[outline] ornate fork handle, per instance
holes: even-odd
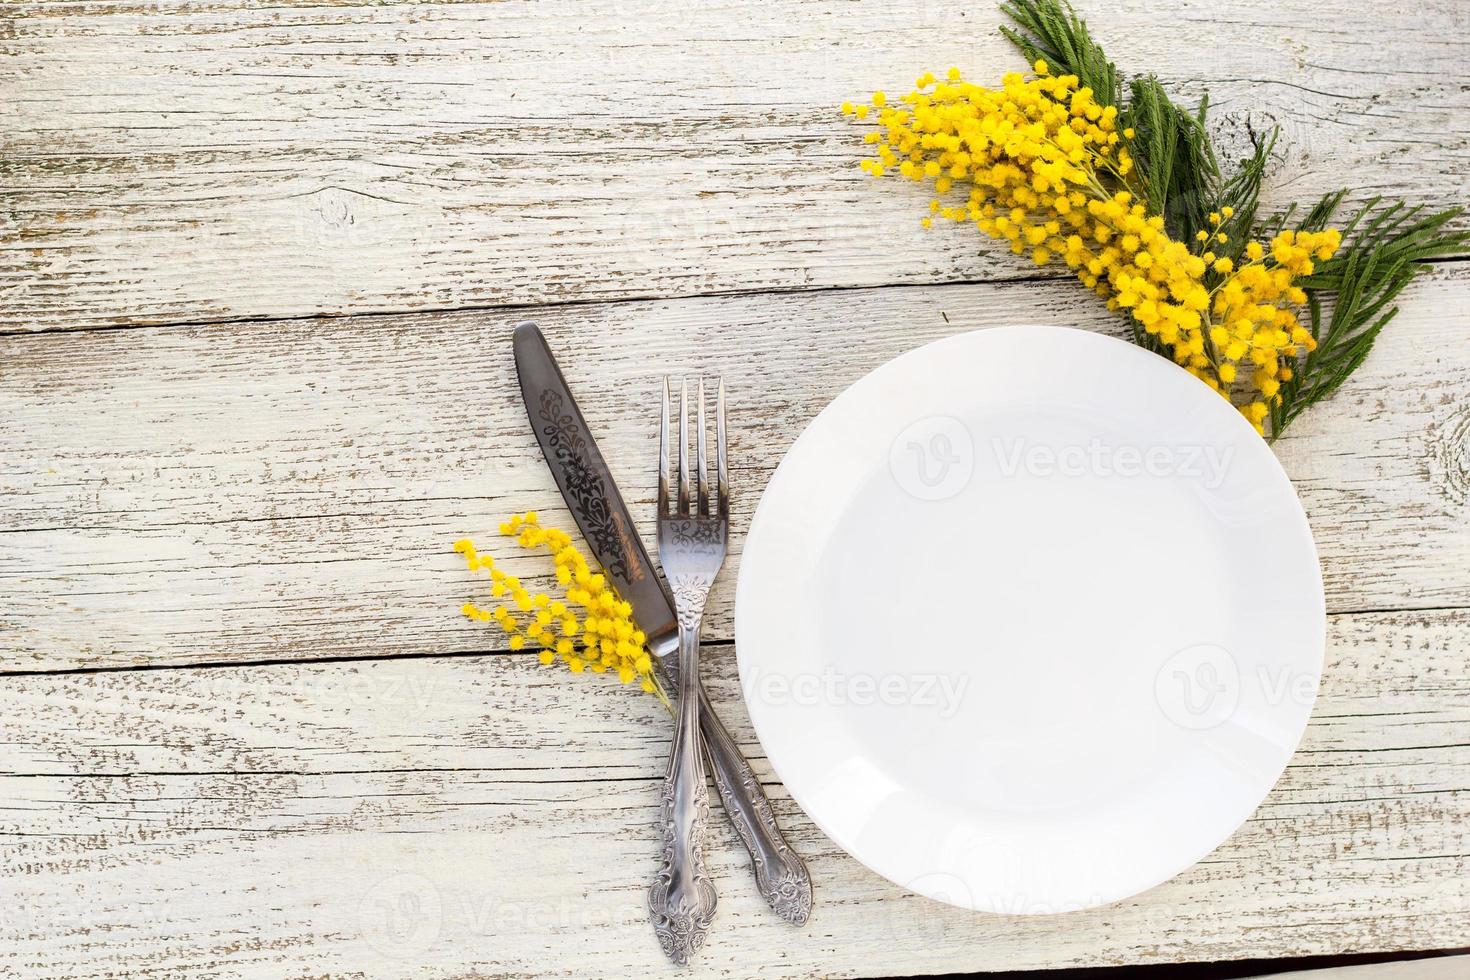
[[[682,596],[679,611],[679,701],[672,752],[665,778],[659,817],[664,847],[661,865],[649,892],[649,906],[655,932],[664,951],[676,964],[687,965],[692,955],[704,945],[717,903],[716,893],[706,867],[704,853],[708,833],[709,809],[700,725],[700,687],[698,675],[699,629],[705,595],[697,594],[697,605],[686,609]]]

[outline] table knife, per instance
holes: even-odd
[[[678,629],[672,599],[652,564],[625,503],[545,339],[533,322],[518,323],[512,346],[524,403],[533,429],[556,482],[590,549],[624,600],[631,604],[637,625],[647,635],[649,647],[673,687],[677,688]],[[777,914],[796,925],[806,924],[812,905],[811,881],[804,863],[784,839],[759,781],[711,706],[701,684],[699,712],[700,728],[719,796],[740,839],[750,853],[759,892]]]

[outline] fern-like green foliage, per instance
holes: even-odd
[[[1158,79],[1152,75],[1130,81],[1130,101],[1122,117],[1125,126],[1135,132],[1128,144],[1150,212],[1161,215],[1172,238],[1191,242],[1196,231],[1206,226],[1206,215],[1214,208],[1220,192],[1220,172],[1205,125],[1208,100],[1204,100],[1194,114],[1170,100]]]
[[[1396,298],[1423,268],[1425,261],[1453,254],[1470,243],[1470,232],[1445,232],[1446,225],[1461,212],[1459,208],[1423,215],[1423,209],[1398,202],[1382,206],[1376,197],[1363,206],[1343,227],[1345,244],[1336,256],[1319,264],[1311,275],[1297,281],[1308,294],[1309,328],[1318,345],[1298,363],[1294,376],[1282,385],[1281,400],[1271,411],[1271,432],[1277,436],[1306,408],[1332,395],[1366,358],[1383,327],[1397,314]],[[1347,194],[1345,190],[1326,195],[1296,227],[1301,230],[1320,230],[1328,225]]]
[[[1162,215],[1171,238],[1187,242],[1209,227],[1208,216],[1230,206],[1234,213],[1220,228],[1230,240],[1215,251],[1238,264],[1247,242],[1271,237],[1286,227],[1321,231],[1332,219],[1349,192],[1345,189],[1324,196],[1299,223],[1292,225],[1294,209],[1266,221],[1259,218],[1259,189],[1279,133],[1275,127],[1263,136],[1252,135],[1253,152],[1227,177],[1222,174],[1206,125],[1207,95],[1193,111],[1171,100],[1159,80],[1151,75],[1130,80],[1125,88],[1119,73],[1067,0],[1006,0],[999,9],[1014,24],[1000,29],[1030,62],[1045,60],[1053,74],[1072,74],[1103,104],[1119,107],[1120,128],[1133,131],[1126,141],[1136,169],[1124,183],[1155,214]],[[1274,439],[1308,407],[1330,396],[1366,358],[1381,330],[1399,310],[1393,303],[1429,260],[1457,253],[1470,244],[1470,233],[1445,230],[1462,208],[1424,215],[1422,209],[1373,199],[1343,226],[1344,244],[1336,256],[1296,283],[1306,292],[1309,327],[1318,347],[1300,358],[1270,412],[1270,437]],[[1158,340],[1133,326],[1136,342],[1164,354]]]

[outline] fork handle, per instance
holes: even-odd
[[[698,671],[699,619],[686,626],[681,615],[679,634],[680,677],[678,710],[670,759],[664,781],[659,820],[664,848],[661,863],[649,893],[649,906],[654,929],[661,946],[671,960],[682,967],[704,945],[718,899],[703,858],[710,820],[703,746],[700,730],[700,685]]]
[[[734,829],[751,856],[758,889],[765,900],[779,916],[798,926],[806,924],[811,911],[813,899],[811,880],[804,862],[785,840],[761,785],[733,739],[716,714],[701,684],[699,688],[700,726],[718,792]]]

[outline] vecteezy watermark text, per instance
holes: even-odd
[[[940,718],[948,719],[957,712],[969,686],[970,675],[923,672],[904,673],[896,672],[883,673],[843,672],[829,666],[818,672],[779,673],[755,671],[743,686],[746,699],[777,706],[792,705],[801,706],[834,705],[907,707],[935,711]]]
[[[1216,489],[1223,483],[1234,455],[1235,446],[1161,444],[1144,447],[1130,444],[1114,445],[1095,437],[1084,444],[1055,445],[1029,442],[1023,438],[1010,439],[992,438],[991,446],[1001,477],[1013,478],[1021,474],[1044,478],[1115,477],[1127,479],[1143,477],[1198,480],[1205,489]]]
[[[1148,445],[1113,443],[1099,437],[1073,442],[1040,441],[1024,437],[991,437],[988,447],[997,473],[1001,479],[1036,478],[1168,479],[1194,481],[1207,490],[1217,489],[1225,482],[1235,454],[1235,445],[1164,443]],[[897,485],[910,496],[923,501],[941,501],[958,495],[970,484],[983,451],[967,423],[948,415],[925,416],[904,427],[889,446],[889,470]]]

